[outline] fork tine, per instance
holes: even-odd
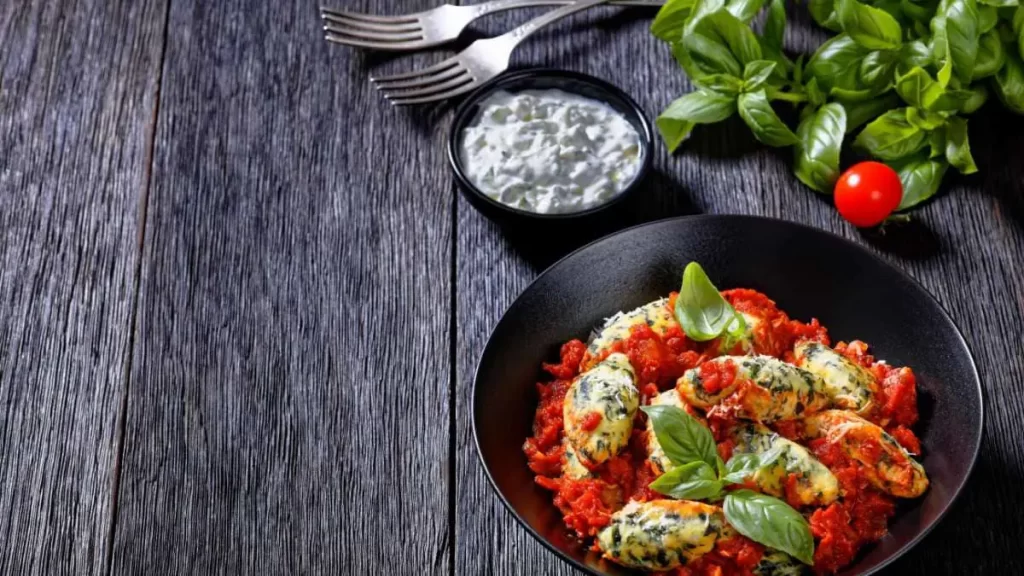
[[[370,31],[334,25],[324,25],[324,31],[328,33],[340,36],[346,36],[362,40],[387,42],[389,43],[422,40],[423,36],[421,32],[412,32],[386,33]]]
[[[405,80],[379,81],[374,83],[377,89],[385,92],[399,90],[405,90],[423,87],[432,84],[436,84],[442,81],[464,73],[466,71],[460,66],[455,66],[444,70],[440,72],[411,79]]]
[[[351,19],[344,17],[324,14],[323,18],[325,30],[330,26],[339,25],[376,32],[405,32],[418,31],[423,30],[418,22],[408,23],[378,23]]]
[[[449,58],[437,64],[421,69],[387,76],[373,77],[370,78],[371,83],[377,84],[380,83],[390,83],[396,81],[405,80],[431,74],[445,70],[459,64],[455,58]]]
[[[343,45],[387,51],[403,51],[416,50],[431,46],[424,41],[413,41],[393,42],[374,40],[364,40],[348,36],[335,34],[329,32],[325,35],[325,39],[330,42]]]
[[[450,91],[417,98],[392,98],[388,99],[391,104],[395,106],[402,106],[427,103],[449,99],[467,92],[477,87],[480,83],[473,81]]]
[[[414,23],[418,21],[417,17],[412,15],[390,16],[382,16],[358,13],[322,6],[320,8],[322,16],[326,17],[326,15],[342,17],[369,22],[384,23]]]
[[[402,99],[415,98],[449,90],[460,86],[472,80],[472,76],[466,71],[461,71],[458,75],[440,83],[425,84],[420,87],[413,89],[401,89],[393,91],[389,88],[383,88],[381,89],[386,99]]]

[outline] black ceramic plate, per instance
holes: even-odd
[[[541,377],[540,362],[556,360],[559,346],[571,338],[585,339],[593,328],[616,311],[632,309],[678,289],[684,265],[698,260],[719,288],[748,287],[764,292],[792,317],[806,321],[815,316],[828,328],[833,341],[859,339],[868,342],[877,358],[912,367],[918,379],[921,420],[916,428],[923,441],[923,461],[932,485],[922,498],[904,503],[889,526],[890,534],[876,545],[868,548],[841,575],[871,574],[912,547],[941,519],[967,480],[979,450],[983,418],[981,388],[976,369],[964,339],[937,301],[911,278],[855,244],[820,230],[778,220],[739,216],[702,216],[667,220],[633,228],[598,241],[566,257],[542,274],[512,305],[496,327],[480,359],[474,386],[474,429],[480,457],[497,495],[525,528],[551,550],[576,567],[595,575],[626,573],[569,539],[549,493],[535,485],[521,448],[529,434],[537,399],[534,384]]]

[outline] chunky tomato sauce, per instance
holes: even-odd
[[[573,339],[562,346],[558,363],[542,365],[552,379],[536,384],[539,397],[532,434],[523,447],[537,484],[553,492],[553,501],[561,512],[566,526],[578,538],[587,541],[610,523],[611,515],[631,500],[643,502],[664,497],[648,487],[661,474],[647,458],[645,415],[638,409],[628,446],[608,461],[590,469],[596,477],[579,480],[561,476],[565,455],[563,444],[563,401],[572,382],[580,373],[587,351],[585,343]],[[711,394],[731,385],[737,377],[733,363],[704,364],[705,360],[725,354],[763,353],[792,363],[794,344],[810,339],[829,346],[828,331],[816,319],[806,323],[791,319],[771,300],[755,290],[735,289],[721,292],[736,310],[755,320],[746,350],[741,342],[726,350],[720,341],[698,343],[690,340],[676,323],[658,331],[643,323],[631,328],[628,336],[586,360],[589,367],[614,352],[625,353],[635,371],[643,405],[660,392],[671,388],[687,369],[699,368],[704,389]],[[797,478],[792,474],[783,480],[784,498],[807,517],[816,544],[814,572],[829,575],[852,562],[862,547],[882,538],[895,508],[893,498],[876,490],[866,478],[860,463],[852,459],[826,438],[806,439],[799,419],[773,423],[772,430],[803,445],[838,478],[841,498],[827,507],[802,508],[795,490]],[[835,350],[871,372],[877,382],[876,401],[865,417],[883,428],[911,454],[921,453],[920,441],[910,428],[918,419],[915,376],[911,370],[875,361],[864,342],[837,343]],[[665,573],[673,576],[749,576],[764,554],[764,547],[738,534],[717,542],[713,550],[687,565]],[[734,423],[727,410],[712,410],[705,420],[718,443],[719,456],[728,461],[735,446],[724,434]],[[602,415],[594,413],[582,419],[585,430],[598,427]],[[687,405],[687,411],[704,421],[705,416]],[[675,292],[666,303],[670,310],[674,308]],[[869,442],[864,449],[869,456],[873,449]]]

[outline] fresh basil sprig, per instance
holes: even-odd
[[[763,545],[786,552],[806,564],[813,565],[814,544],[808,524],[797,511],[781,500],[745,489],[724,493],[726,485],[743,483],[760,470],[773,465],[781,456],[783,449],[778,446],[763,453],[735,454],[725,464],[718,455],[711,431],[683,410],[672,406],[655,405],[641,407],[651,420],[658,442],[674,466],[650,484],[650,488],[671,498],[695,500],[717,500],[724,497],[723,508],[726,520],[741,534]]]
[[[719,497],[725,484],[717,475],[715,468],[704,462],[693,462],[670,469],[650,484],[650,488],[662,494],[676,499],[695,500],[709,500]]]
[[[814,543],[809,525],[801,514],[780,499],[743,489],[730,492],[725,498],[723,509],[726,520],[736,531],[750,539],[769,547],[783,551],[806,564],[813,565]]]
[[[741,484],[759,470],[772,465],[780,458],[783,450],[780,446],[761,453],[736,454],[726,463],[718,456],[715,442],[710,430],[693,417],[680,408],[664,405],[641,406],[651,420],[657,441],[674,466],[651,484],[651,488],[663,494],[680,499],[714,500],[720,498],[724,487],[731,484]]]
[[[738,313],[724,298],[698,263],[690,262],[685,268],[682,280],[682,284],[675,303],[675,317],[688,337],[695,341],[711,341],[726,332],[737,339],[746,334],[746,325],[742,315]]]
[[[785,53],[783,43],[787,17],[783,0],[667,0],[651,27],[654,34],[671,45],[672,53],[698,91],[673,103],[658,120],[658,127],[670,149],[677,149],[696,125],[716,123],[738,113],[759,141],[774,147],[794,146],[794,172],[803,183],[819,192],[830,193],[839,172],[842,146],[849,142],[860,153],[886,162],[900,174],[905,187],[901,211],[934,196],[949,165],[968,175],[978,168],[970,154],[965,116],[979,110],[992,92],[1009,111],[1024,115],[1024,0],[810,0],[805,4],[815,22],[836,34],[811,54],[800,54],[794,61]],[[784,121],[779,105],[792,105],[801,121],[795,130]],[[750,28],[758,12],[764,12],[762,34]]]

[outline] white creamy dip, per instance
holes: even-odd
[[[640,166],[639,134],[623,115],[605,103],[555,89],[526,91],[515,93],[497,92],[481,102],[479,114],[463,132],[461,147],[462,164],[469,179],[484,193],[495,200],[513,207],[537,213],[564,213],[581,211],[604,203],[625,189],[635,177]]]

